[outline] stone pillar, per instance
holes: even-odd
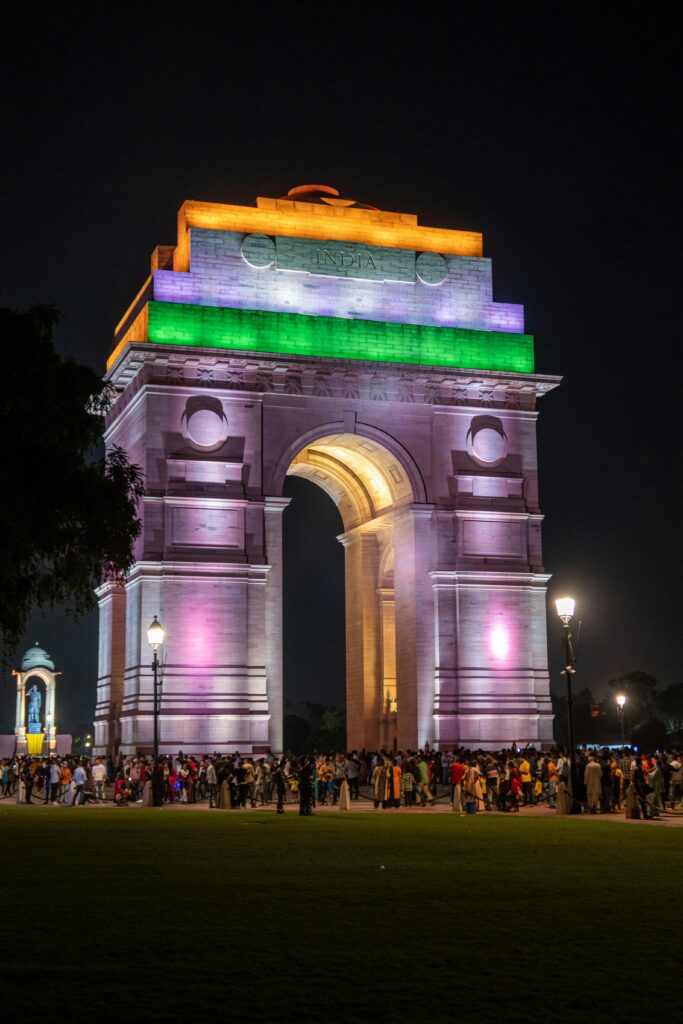
[[[397,513],[394,518],[396,651],[398,718],[398,746],[402,749],[417,749],[434,742],[434,634],[433,605],[429,572],[433,564],[432,541],[432,507],[415,504]]]
[[[347,743],[350,749],[376,749],[380,745],[379,726],[382,696],[380,669],[381,661],[378,604],[376,594],[379,566],[379,551],[377,537],[362,526],[349,531],[340,538],[345,548],[346,636],[347,712]]]
[[[55,708],[56,704],[55,697],[56,681],[54,673],[50,680],[46,680],[46,701],[45,722],[46,748],[49,754],[53,751],[56,745],[55,736],[56,731],[55,714]]]
[[[543,744],[552,741],[552,712],[549,698],[544,625],[545,575],[521,572],[436,570],[432,574],[437,644],[437,739],[442,750],[457,745],[473,748],[498,749],[513,742]]]
[[[16,672],[17,684],[16,714],[15,721],[15,732],[18,737],[20,731],[25,725],[25,686],[22,674],[21,672]]]
[[[126,591],[120,583],[107,582],[98,589],[100,623],[97,697],[94,726],[95,730],[93,753],[98,756],[116,753],[120,734],[120,716],[123,707],[126,628]]]
[[[126,613],[126,668],[122,720],[122,751],[151,751],[153,742],[153,686],[152,653],[147,640],[147,627],[156,613],[167,632],[158,656],[161,662],[160,687],[159,739],[162,752],[174,753],[180,750],[197,753],[239,750],[246,753],[265,751],[268,745],[268,704],[265,659],[266,638],[265,593],[269,566],[225,562],[137,562],[127,582]]]
[[[394,587],[382,587],[377,590],[379,605],[381,640],[380,650],[381,654],[382,707],[381,720],[382,724],[381,737],[382,745],[388,749],[392,749],[397,738],[396,654],[395,607]]]
[[[459,735],[457,713],[457,667],[458,649],[457,634],[458,612],[458,592],[452,581],[452,574],[437,571],[431,573],[433,591],[435,642],[435,740],[440,749],[450,749],[459,745]]]
[[[119,734],[120,748],[124,753],[151,752],[153,748],[153,689],[152,652],[147,640],[147,629],[156,614],[166,629],[166,641],[157,654],[162,666],[167,656],[169,639],[171,635],[161,598],[161,578],[163,569],[160,563],[147,562],[142,569],[137,563],[125,586],[125,609],[124,672],[119,719]],[[159,725],[160,743],[163,736],[163,722],[160,715]]]
[[[249,576],[246,588],[247,610],[246,682],[248,686],[247,715],[247,731],[248,743],[253,754],[266,754],[270,743],[270,723],[273,718],[267,676],[267,654],[268,648],[267,629],[266,595],[270,566],[249,566]],[[279,704],[282,708],[282,684],[280,680]],[[277,719],[281,723],[281,713]]]
[[[269,721],[268,740],[271,750],[276,753],[283,753],[283,720],[284,708],[283,685],[282,582],[283,565],[282,558],[282,546],[283,514],[291,498],[266,497],[264,511],[266,560],[270,566],[266,590],[266,676],[267,680]]]
[[[22,753],[26,753],[27,746],[26,735],[25,691],[25,679],[22,672],[15,672],[17,679],[17,687],[16,720],[15,729],[17,752]]]

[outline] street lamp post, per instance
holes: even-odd
[[[624,709],[626,701],[626,696],[623,694],[616,695],[617,711],[621,732],[621,744],[623,749],[625,746],[624,719]]]
[[[154,761],[158,760],[159,752],[159,729],[158,725],[159,715],[158,684],[158,669],[159,665],[158,656],[158,647],[164,642],[164,629],[155,614],[153,621],[150,625],[147,631],[148,637],[148,641],[153,650],[153,723],[154,727],[153,746]]]
[[[576,797],[579,787],[576,758],[576,746],[574,732],[572,681],[572,676],[575,672],[574,664],[575,659],[570,628],[570,624],[575,608],[574,598],[566,597],[556,600],[557,613],[563,624],[563,639],[565,667],[563,671],[566,680],[567,692],[568,722],[568,737],[570,768],[570,798],[569,813],[581,813],[581,806]]]

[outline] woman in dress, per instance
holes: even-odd
[[[388,793],[389,789],[389,779],[387,770],[391,766],[382,759],[378,761],[373,771],[371,779],[371,783],[373,794],[373,800],[375,809],[377,809],[381,803],[383,807],[387,806]]]

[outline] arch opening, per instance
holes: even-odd
[[[395,452],[374,438],[345,432],[332,432],[308,441],[296,452],[286,470],[286,476],[302,478],[320,487],[335,503],[345,530],[338,538],[344,548],[344,589],[346,640],[346,712],[348,749],[396,749],[399,717],[394,572],[396,557],[396,516],[416,500],[409,473]]]
[[[290,475],[285,483],[284,494],[290,500],[283,522],[283,667],[284,691],[283,722],[284,749],[299,753],[312,749],[340,749],[345,746],[345,650],[344,551],[336,538],[344,528],[338,510],[325,491],[298,475]]]

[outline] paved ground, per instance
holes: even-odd
[[[350,810],[355,813],[370,813],[382,816],[392,815],[431,816],[435,814],[455,814],[447,799],[441,798],[432,805],[421,807],[385,809],[381,808],[375,809],[373,802],[369,799],[361,797],[358,801],[352,801]],[[651,827],[659,826],[683,828],[683,810],[664,812],[657,820],[627,819],[623,812],[604,814],[580,814],[574,818],[586,822],[605,821],[623,823],[634,826]],[[555,810],[542,804],[521,808],[519,813],[491,811],[479,813],[489,817],[532,818],[552,818],[557,816]],[[167,804],[159,811],[180,810],[190,813],[209,810],[207,801],[194,803],[179,803]],[[121,813],[125,810],[135,810],[142,807],[142,803],[132,804],[127,808],[117,808],[111,800],[100,804],[89,803],[76,808],[80,812],[95,808],[111,809]],[[315,814],[340,814],[338,806],[316,804]],[[64,804],[48,805],[35,801],[30,806],[36,809],[53,812],[64,808]],[[247,809],[265,814],[275,814],[275,804]],[[298,814],[298,804],[287,803],[285,813]],[[15,804],[14,798],[0,800],[0,805]],[[232,814],[243,813],[238,808],[228,812]],[[28,804],[18,805],[28,809]],[[460,814],[472,818],[477,816]]]

